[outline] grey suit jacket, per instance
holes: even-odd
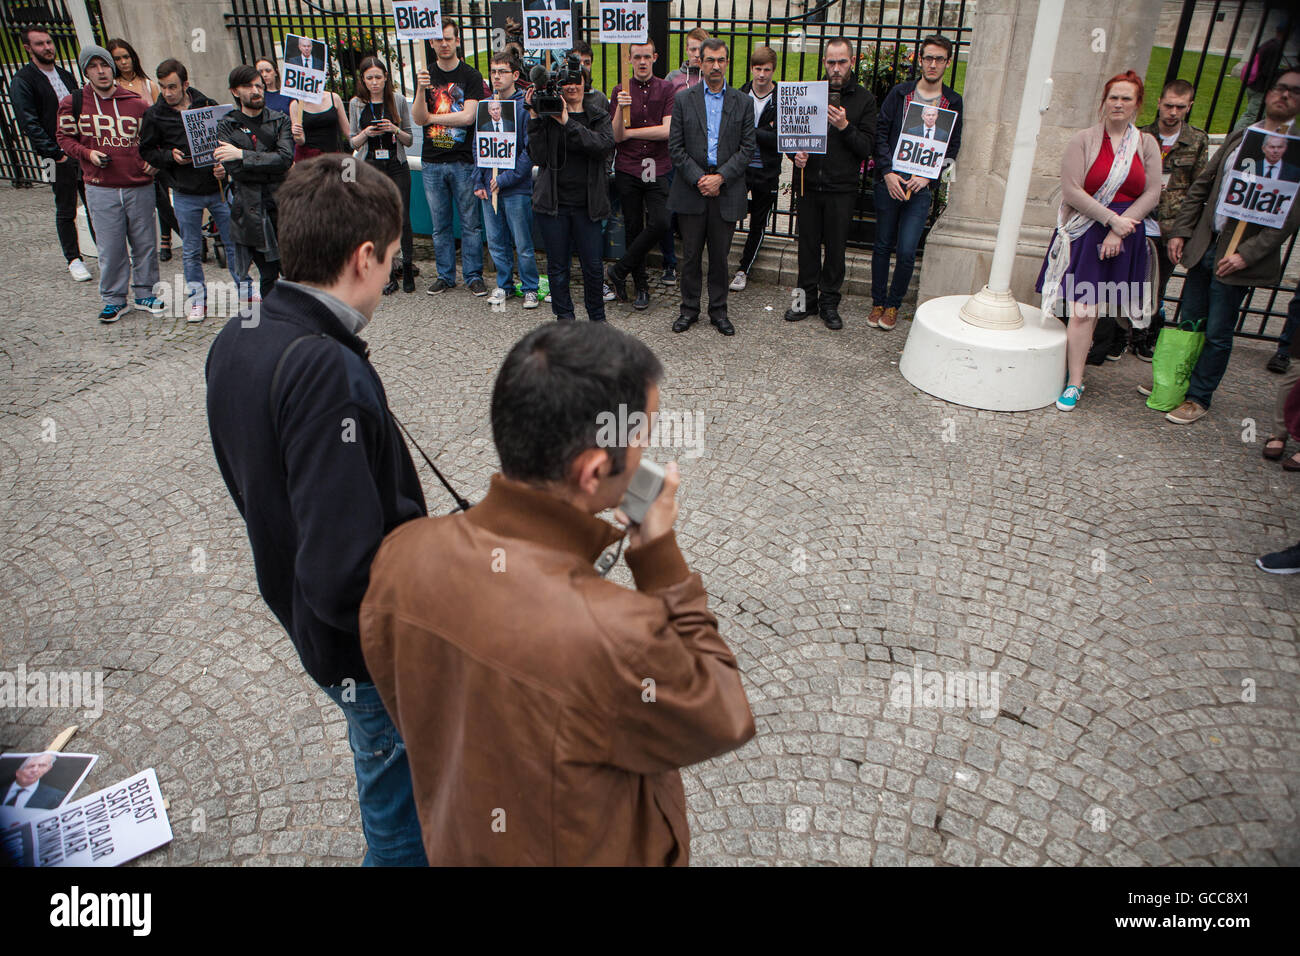
[[[675,97],[668,146],[671,160],[675,171],[668,202],[671,211],[688,214],[704,214],[707,210],[706,199],[695,185],[705,173],[708,162],[707,118],[704,95],[706,84],[700,83],[679,91]],[[725,90],[717,150],[717,171],[725,180],[720,196],[720,214],[724,220],[735,222],[743,218],[748,210],[745,171],[755,154],[756,141],[752,107],[748,96],[729,85]]]

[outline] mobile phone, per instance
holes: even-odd
[[[840,108],[842,105],[841,93],[838,91],[831,91],[828,95],[828,105]]]
[[[663,466],[643,457],[637,471],[634,475],[619,507],[632,523],[639,525],[643,522],[649,507],[661,492],[665,473]]]

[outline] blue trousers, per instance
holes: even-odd
[[[479,199],[473,195],[474,166],[465,162],[424,163],[422,170],[423,183],[432,219],[433,238],[437,275],[450,286],[455,286],[456,271],[452,203],[456,205],[460,217],[462,270],[466,283],[483,277],[483,245]]]
[[[878,181],[873,189],[876,219],[872,266],[872,305],[887,308],[898,308],[906,294],[914,269],[916,252],[931,205],[931,195],[929,187],[918,190],[908,200],[900,202],[892,197],[883,181]],[[890,279],[890,266],[891,254],[897,254],[892,283]]]
[[[1208,409],[1213,395],[1227,369],[1233,343],[1233,335],[1241,303],[1250,287],[1225,284],[1214,276],[1216,243],[1213,238],[1202,260],[1188,271],[1182,292],[1180,321],[1204,318],[1206,342],[1192,374],[1186,398]]]

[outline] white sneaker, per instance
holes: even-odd
[[[507,298],[506,290],[497,286],[492,291],[489,296],[487,301],[492,305],[503,304]]]
[[[537,292],[526,292],[524,295],[524,300],[523,309],[535,309],[539,307],[539,300]]]
[[[82,260],[79,258],[70,262],[68,266],[69,271],[73,279],[79,282],[88,281],[92,279],[92,275]]]
[[[203,322],[206,316],[206,309],[204,304],[194,303],[189,308],[187,316],[187,322],[192,324]]]
[[[731,291],[742,291],[746,288],[747,282],[747,274],[743,271],[738,271],[732,281],[729,287]]]

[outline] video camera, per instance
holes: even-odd
[[[560,87],[573,84],[585,84],[585,74],[581,67],[581,63],[577,56],[571,54],[560,60],[556,60],[550,71],[540,64],[532,68],[529,78],[534,87],[531,103],[531,109],[540,116],[560,116],[565,108]]]

